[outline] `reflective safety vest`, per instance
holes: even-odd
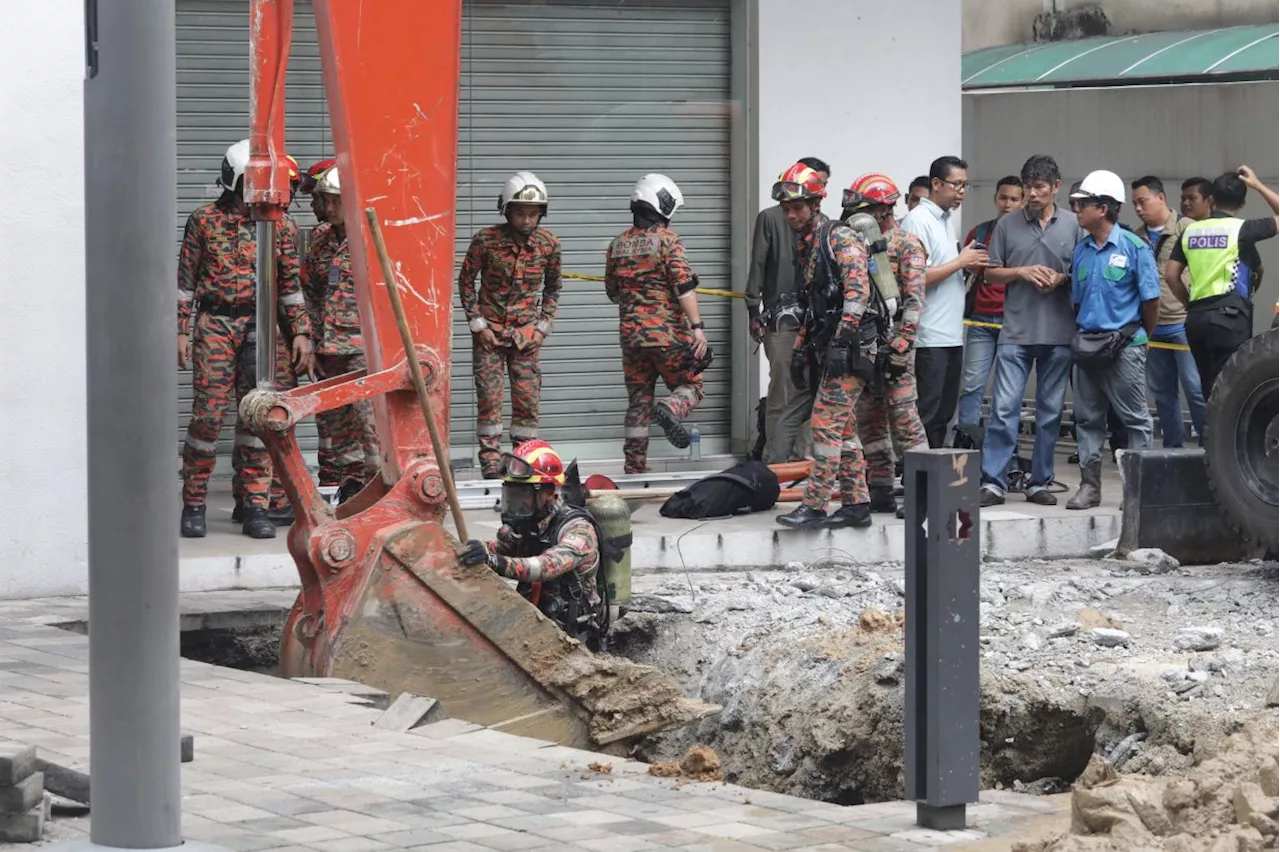
[[[1239,264],[1239,233],[1244,223],[1243,219],[1231,217],[1227,218],[1213,218],[1189,223],[1183,231],[1180,242],[1187,262],[1190,281],[1189,301],[1193,302],[1230,293],[1236,289]]]

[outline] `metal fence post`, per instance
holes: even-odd
[[[967,803],[978,801],[980,736],[979,635],[979,452],[972,450],[932,449],[905,453],[905,511],[906,675],[904,716],[906,798],[917,802],[917,825],[938,830],[964,829]]]

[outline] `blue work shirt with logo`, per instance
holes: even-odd
[[[1076,245],[1073,256],[1071,299],[1077,309],[1076,324],[1079,331],[1116,331],[1134,323],[1141,324],[1130,345],[1144,345],[1147,341],[1146,330],[1142,326],[1141,306],[1143,302],[1159,299],[1161,291],[1154,254],[1142,238],[1115,225],[1100,248],[1092,236],[1087,236]]]

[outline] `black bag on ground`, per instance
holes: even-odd
[[[674,494],[660,507],[660,515],[671,518],[696,519],[715,518],[766,510],[774,505],[780,493],[780,486],[776,474],[761,461],[748,460],[722,472],[713,474]]]

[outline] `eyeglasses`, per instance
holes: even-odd
[[[962,192],[973,186],[970,182],[964,181],[956,181],[942,180],[942,182],[957,191]]]

